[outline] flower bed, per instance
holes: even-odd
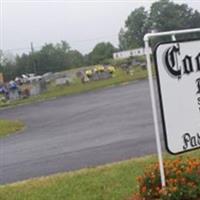
[[[145,172],[143,176],[138,177],[139,187],[140,194],[135,196],[132,200],[157,200],[155,199],[162,200],[200,200],[200,159],[191,159],[189,158],[184,160],[180,159],[172,160],[168,160],[164,163],[166,179],[166,188],[162,189],[160,181],[160,173],[158,164],[153,165]]]

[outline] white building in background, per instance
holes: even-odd
[[[145,51],[144,48],[137,48],[139,49],[135,49],[124,51],[113,53],[113,58],[116,59],[122,59],[132,57],[139,56],[143,56],[145,55]]]

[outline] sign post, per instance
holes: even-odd
[[[158,46],[156,53],[156,61],[159,66],[159,70],[157,67],[157,74],[162,76],[157,79],[160,84],[160,78],[162,79],[162,83],[159,86],[159,96],[161,100],[161,110],[163,122],[165,121],[165,118],[163,110],[163,101],[165,106],[169,106],[170,108],[170,112],[167,107],[165,107],[165,112],[171,113],[171,117],[174,113],[177,114],[181,110],[172,110],[176,107],[170,106],[172,104],[173,98],[177,98],[177,96],[172,96],[174,93],[178,95],[177,90],[178,86],[172,93],[164,86],[167,86],[168,82],[165,78],[165,76],[169,75],[170,69],[176,71],[174,65],[178,63],[180,59],[175,56],[175,52],[170,49],[171,45],[167,46],[163,45]],[[160,168],[162,188],[166,186],[164,167],[162,153],[161,143],[159,130],[158,119],[158,114],[156,106],[155,90],[153,80],[152,67],[151,63],[150,52],[149,39],[154,37],[170,35],[175,41],[175,36],[179,34],[184,34],[189,33],[200,32],[200,28],[195,29],[190,29],[174,31],[165,32],[157,33],[149,33],[144,36],[145,48],[145,52],[146,56],[148,73],[150,90],[152,105],[154,124],[156,139],[157,148]],[[171,153],[177,153],[181,152],[180,149],[180,144],[176,147],[176,140],[180,134],[176,132],[181,130],[173,130],[173,131],[169,137],[166,137],[166,143],[168,144],[167,139],[171,138],[175,145],[168,146]],[[186,133],[190,130],[187,130],[185,134],[187,134],[185,137],[185,148],[189,146],[195,146],[191,141],[195,140],[196,143],[200,142],[200,135],[192,136],[191,137]],[[166,126],[168,126],[170,132],[173,129],[174,123],[170,124],[170,116],[167,116],[167,124],[163,124],[164,131],[166,134]],[[169,67],[168,72],[164,73],[163,60],[163,55],[167,56],[166,57],[166,64],[168,61]],[[191,66],[190,62],[192,58],[190,59],[186,57],[185,64],[187,69],[191,67],[190,71],[194,71]],[[190,107],[187,106],[192,103],[185,100],[184,106],[187,107],[184,113],[186,115],[186,111],[190,111]],[[196,120],[200,118],[200,107],[199,109],[199,113],[191,116]],[[197,64],[197,68],[200,73],[199,59],[198,55],[196,55]],[[196,46],[196,51],[200,50],[200,42]],[[188,52],[194,48],[188,47],[186,46],[182,48],[188,49]],[[177,119],[181,120],[177,116],[173,118],[173,123]],[[197,97],[197,104],[200,104],[200,98]],[[192,88],[188,85],[188,89],[194,90],[194,85]],[[179,101],[175,100],[177,103],[181,104],[180,100],[183,100],[179,98]],[[197,88],[200,80],[197,77]],[[183,83],[181,91],[187,83]],[[163,92],[161,95],[161,90],[165,91],[163,97]],[[185,94],[187,99],[187,97],[191,94]],[[167,48],[169,49],[167,55],[166,52]],[[191,53],[195,55],[195,50]],[[197,128],[200,132],[200,127],[196,127]],[[193,132],[198,131],[196,130],[192,130]],[[174,41],[173,44],[178,43]],[[176,51],[177,54],[181,52]],[[173,89],[172,84],[171,85],[171,89]],[[185,121],[181,122],[185,124]],[[194,126],[194,123],[190,124]],[[179,65],[176,66],[178,69]],[[179,123],[176,127],[180,125]],[[171,101],[168,100],[172,99]]]

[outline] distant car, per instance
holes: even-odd
[[[35,74],[22,74],[22,81],[23,83],[32,82],[30,83],[35,82],[36,82],[42,79],[42,76],[37,75],[39,76],[35,76]]]

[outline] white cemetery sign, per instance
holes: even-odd
[[[160,102],[161,108],[162,119],[165,136],[166,145],[169,152],[173,154],[176,154],[190,150],[200,148],[200,40],[195,40],[191,41],[178,41],[166,43],[162,43],[157,46],[154,52],[154,56],[156,65],[158,88]]]

